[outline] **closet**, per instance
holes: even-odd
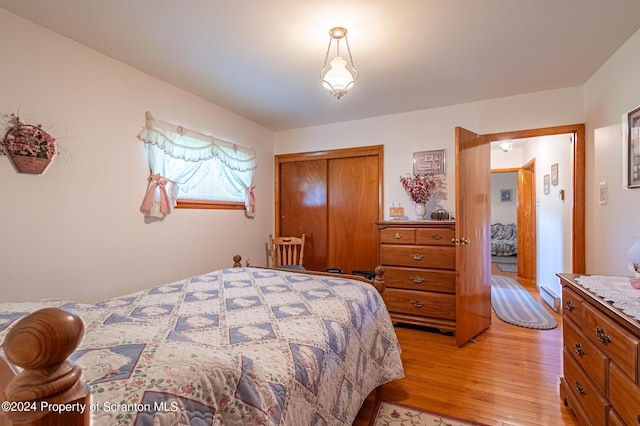
[[[304,265],[306,269],[323,271],[329,268],[340,268],[347,274],[357,270],[373,270],[377,264],[377,231],[376,224],[383,216],[382,186],[383,178],[383,145],[280,155],[275,156],[275,233],[280,236],[295,236],[304,233],[306,237]]]

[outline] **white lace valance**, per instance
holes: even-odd
[[[188,129],[178,125],[165,122],[153,118],[150,112],[146,112],[146,125],[137,137],[145,143],[157,146],[169,156],[187,161],[196,162],[216,158],[230,169],[242,172],[255,169],[256,165],[255,153],[253,149],[245,147]]]

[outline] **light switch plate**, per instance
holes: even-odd
[[[598,183],[598,198],[599,204],[603,205],[607,203],[607,186],[606,181],[603,181]]]

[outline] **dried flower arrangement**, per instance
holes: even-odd
[[[417,203],[426,203],[436,191],[436,188],[439,182],[439,178],[432,174],[416,174],[403,177],[400,177],[400,181],[403,187],[412,200]]]
[[[22,123],[17,115],[11,114],[6,116],[7,130],[0,144],[0,155],[9,155],[18,169],[24,173],[41,174],[53,158],[56,151],[56,147],[55,138],[42,128],[42,124],[32,125]]]

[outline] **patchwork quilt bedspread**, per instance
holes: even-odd
[[[387,311],[379,293],[369,284],[340,277],[317,276],[288,271],[253,268],[231,268],[217,271],[91,305],[65,301],[49,300],[31,303],[0,304],[0,341],[14,321],[44,306],[57,306],[77,312],[85,323],[85,338],[72,357],[82,368],[85,381],[91,386],[91,425],[351,425],[365,398],[375,387],[404,376],[398,342]]]

